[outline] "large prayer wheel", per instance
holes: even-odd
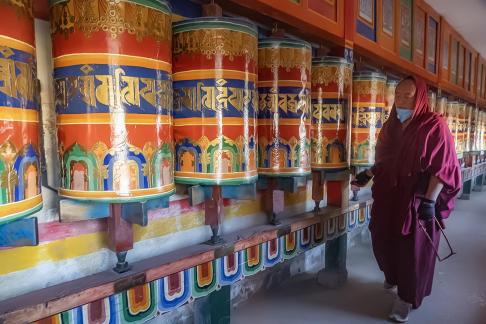
[[[479,123],[479,110],[478,106],[471,106],[470,130],[469,134],[470,148],[470,152],[476,155],[479,151],[479,147],[477,139],[479,137],[480,127],[478,123]]]
[[[473,147],[473,148],[480,156],[482,153],[483,131],[483,129],[482,110],[478,107],[477,112],[477,116],[475,134],[475,139]]]
[[[257,27],[246,20],[239,19],[211,17],[191,19],[175,23],[173,27],[174,53],[174,93],[175,99],[174,116],[175,164],[175,180],[180,183],[218,185],[235,185],[254,182],[257,178],[256,155],[256,112],[258,105],[258,99],[256,86],[257,76]]]
[[[258,150],[259,154],[258,165],[258,173],[267,176],[302,176],[310,173],[310,136],[311,74],[311,45],[306,42],[296,40],[268,38],[260,40],[258,46],[258,87],[259,99],[258,122]]]
[[[32,1],[28,0],[22,1],[6,0],[0,2],[0,129],[0,225],[29,215],[41,209],[42,205],[40,174],[39,141],[39,118],[36,85],[36,66],[34,20],[32,12]]]
[[[397,80],[389,79],[388,79],[386,83],[385,94],[385,106],[383,110],[383,124],[387,121],[390,115],[392,109],[395,102],[395,94],[396,88],[399,82]]]
[[[485,112],[480,109],[479,110],[478,114],[477,129],[477,135],[476,140],[477,144],[477,149],[480,155],[484,155],[483,154],[486,148],[486,112]]]
[[[460,159],[464,156],[465,151],[466,147],[467,129],[467,104],[463,103],[458,103],[457,106],[457,154]]]
[[[446,115],[447,113],[447,123],[448,125],[454,140],[456,153],[458,152],[458,107],[459,103],[455,101],[448,101]]]
[[[352,72],[353,66],[346,59],[337,57],[325,57],[312,59],[312,99],[311,160],[311,168],[314,170],[341,170],[349,167],[349,148],[350,150],[349,135],[350,110],[351,98]]]
[[[437,111],[437,96],[435,92],[431,90],[429,90],[428,93],[428,99],[429,107],[430,111],[434,112]]]
[[[476,121],[474,115],[475,111],[473,106],[469,104],[467,104],[466,109],[466,116],[465,125],[466,131],[465,129],[464,152],[466,153],[470,153],[472,152],[472,148],[474,141],[474,130]]]
[[[375,159],[375,148],[379,133],[382,127],[382,115],[385,104],[385,91],[386,77],[380,73],[370,72],[358,72],[353,75],[353,92],[352,115],[352,131],[351,136],[352,146],[351,165],[359,167],[368,167],[374,165]]]
[[[441,115],[442,116],[446,116],[447,106],[447,98],[445,97],[439,97],[437,101],[435,112]]]
[[[91,0],[51,0],[51,24],[52,32],[59,147],[62,170],[62,182],[59,195],[73,199],[99,201],[112,203],[143,201],[168,195],[174,192],[173,173],[172,121],[171,36],[171,12],[166,1],[125,0],[117,1]]]

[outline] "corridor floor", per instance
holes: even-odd
[[[383,277],[376,264],[369,243],[351,247],[348,253],[348,263],[349,281],[344,287],[336,290],[325,290],[316,283],[315,276],[306,275],[294,279],[289,283],[272,291],[259,294],[232,312],[232,323],[263,323],[267,324],[278,323],[388,323],[387,317],[394,299],[393,295],[386,293],[382,288]],[[411,313],[409,323],[446,324],[479,324],[486,323],[486,192],[480,193],[473,192],[469,201],[459,200],[455,212],[446,223],[448,235],[457,254],[443,263],[437,263],[432,295],[425,299],[421,308]]]

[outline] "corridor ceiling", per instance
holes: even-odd
[[[486,0],[424,0],[430,5],[452,25],[476,50],[480,52],[483,57],[486,57]]]

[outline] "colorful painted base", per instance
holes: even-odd
[[[51,26],[53,45],[55,92],[61,173],[60,196],[76,200],[115,203],[141,202],[170,195],[174,192],[172,122],[173,95],[172,84],[171,10],[166,1],[103,1],[68,0],[64,1],[51,1]]]
[[[366,167],[374,165],[375,160],[374,156],[377,139],[383,124],[383,111],[385,107],[385,94],[386,76],[379,73],[371,72],[358,72],[353,75],[353,91],[351,143],[352,141],[351,165]]]
[[[246,249],[171,275],[143,285],[132,288],[127,291],[64,312],[43,320],[42,323],[67,323],[71,324],[106,323],[114,324],[123,323],[145,322],[155,317],[159,314],[170,312],[187,303],[208,295],[224,286],[231,285],[247,277],[274,266],[285,260],[289,260],[306,251],[321,244],[330,239],[345,234],[352,220],[347,221],[348,217],[352,217],[350,212],[341,219],[333,218],[326,222],[317,224]],[[363,224],[368,223],[369,205],[359,211],[364,219]]]

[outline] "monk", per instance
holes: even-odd
[[[396,322],[406,322],[411,310],[419,307],[425,297],[431,294],[436,257],[440,236],[439,222],[443,227],[443,220],[449,216],[454,207],[456,194],[460,191],[461,182],[460,167],[455,151],[453,139],[446,122],[439,114],[431,112],[428,105],[427,86],[423,80],[410,77],[401,81],[396,89],[395,103],[388,120],[384,125],[377,142],[375,163],[373,167],[358,174],[353,184],[359,186],[364,186],[373,178],[372,192],[374,201],[371,213],[370,229],[374,254],[378,264],[385,276],[384,289],[397,289],[397,297],[389,317]],[[425,230],[429,234],[431,241],[426,237]]]

